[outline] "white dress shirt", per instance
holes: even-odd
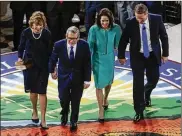
[[[147,38],[149,49],[148,47],[150,53],[152,50],[151,45],[150,32],[149,21],[147,17],[147,21],[146,19],[144,23],[145,23],[145,24],[147,36]],[[143,46],[142,33],[142,25],[144,24],[139,24],[140,32],[141,46],[140,52],[143,53]]]
[[[68,57],[70,58],[71,44],[70,46],[67,42],[67,47]],[[77,44],[73,45],[74,58],[76,53]]]
[[[67,42],[67,49],[68,57],[70,58],[71,44],[70,46]],[[75,57],[77,45],[76,43],[75,45],[73,45],[74,59]],[[90,81],[84,81],[84,84],[90,84]]]

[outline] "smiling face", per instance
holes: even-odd
[[[100,18],[102,28],[104,29],[108,29],[109,27],[109,22],[110,24],[109,19],[107,16],[101,16],[101,20]]]
[[[33,23],[32,28],[33,32],[36,33],[40,33],[43,28],[43,23],[37,23],[39,24]]]
[[[66,38],[68,42],[68,44],[72,46],[76,44],[79,38],[78,39],[78,35],[79,34],[70,32],[66,34]]]

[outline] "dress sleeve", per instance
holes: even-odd
[[[89,30],[88,37],[87,41],[88,41],[91,54],[92,52],[93,54],[95,44],[96,42],[96,35],[94,27],[92,26]]]
[[[118,48],[120,39],[121,37],[122,31],[120,26],[118,25],[116,25],[115,30],[116,32],[115,43],[114,47],[115,49]]]

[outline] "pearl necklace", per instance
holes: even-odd
[[[32,31],[32,35],[34,39],[40,39],[40,38],[42,34],[42,30],[41,29],[40,35],[36,38],[33,32],[33,29]]]

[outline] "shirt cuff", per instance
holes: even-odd
[[[84,84],[89,84],[90,86],[90,81],[84,81]]]

